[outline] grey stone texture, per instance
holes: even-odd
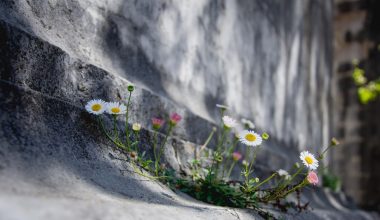
[[[332,61],[331,32],[332,0],[303,0],[281,1],[270,0],[220,1],[193,1],[141,0],[137,1],[119,0],[78,0],[21,1],[5,0],[0,3],[0,18],[60,48],[70,55],[108,71],[114,75],[133,82],[145,89],[174,101],[200,116],[211,121],[217,120],[216,103],[231,105],[231,111],[238,116],[252,119],[258,128],[268,132],[285,147],[309,148],[318,149],[327,144],[330,137],[330,89]]]
[[[327,142],[330,134],[329,117],[329,105],[331,56],[330,31],[331,1],[325,1],[217,1],[99,1],[95,0],[37,1],[18,1],[4,0],[0,4],[0,219],[148,219],[262,219],[253,211],[214,206],[202,203],[180,193],[175,193],[162,184],[136,174],[123,153],[115,149],[101,134],[94,117],[85,112],[83,106],[90,99],[125,100],[127,94],[126,87],[131,81],[138,86],[132,100],[131,121],[143,123],[144,150],[150,151],[150,118],[157,115],[164,117],[170,112],[178,112],[185,117],[165,149],[165,158],[168,164],[179,172],[186,172],[187,160],[192,158],[195,148],[202,144],[218,117],[214,105],[218,103],[229,104],[234,116],[253,118],[259,130],[268,130],[272,138],[258,158],[260,171],[264,173],[278,168],[287,167],[298,158],[298,148],[304,148],[306,143],[313,143],[316,148]],[[303,202],[310,201],[311,210],[301,213],[282,213],[268,208],[275,216],[287,219],[377,219],[378,215],[361,211],[345,196],[317,188],[305,191]]]

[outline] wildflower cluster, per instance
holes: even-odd
[[[164,171],[165,166],[160,163],[164,148],[165,145],[173,129],[181,119],[180,115],[176,113],[173,113],[168,120],[168,126],[166,134],[164,137],[164,141],[158,142],[158,136],[165,123],[164,119],[156,117],[152,118],[153,138],[153,157],[149,158],[146,154],[146,152],[140,152],[140,138],[141,124],[136,122],[132,124],[131,129],[129,126],[129,109],[131,105],[131,97],[134,90],[134,86],[129,84],[128,89],[129,95],[126,104],[119,102],[106,102],[100,99],[96,99],[89,101],[84,108],[90,113],[97,116],[98,121],[103,133],[117,148],[126,152],[130,159],[130,161],[134,167],[136,173],[140,174],[145,176],[138,166],[155,174],[155,177],[159,177]],[[108,114],[112,116],[113,124],[112,129],[107,129],[103,120],[108,118],[106,117],[102,117],[102,114]],[[125,115],[125,126],[123,131],[120,132],[118,120],[121,115]]]
[[[228,107],[224,105],[217,105],[221,113],[221,119],[219,128],[213,128],[204,144],[197,149],[194,160],[189,161],[191,172],[186,174],[170,174],[170,170],[162,162],[162,157],[165,145],[173,130],[182,119],[180,115],[176,113],[171,114],[167,119],[156,117],[151,118],[153,132],[150,158],[145,151],[141,152],[140,140],[141,124],[133,123],[130,129],[128,119],[131,97],[134,87],[128,86],[129,95],[126,104],[118,102],[108,102],[98,99],[88,102],[85,107],[88,112],[97,116],[101,128],[106,137],[120,149],[126,152],[135,170],[138,174],[146,176],[141,169],[148,171],[156,178],[164,182],[170,186],[188,193],[198,199],[206,202],[224,206],[259,209],[259,203],[266,203],[277,204],[291,193],[298,192],[305,186],[318,184],[319,180],[317,172],[319,167],[319,161],[323,159],[324,155],[331,147],[339,144],[337,140],[333,139],[330,146],[325,149],[318,157],[308,151],[301,152],[299,156],[302,167],[296,160],[293,169],[288,171],[281,169],[274,171],[267,177],[260,176],[255,170],[255,162],[258,154],[264,142],[270,138],[266,132],[260,133],[253,122],[247,119],[242,119],[241,124],[231,116],[225,115]],[[105,128],[103,113],[111,114],[113,121],[113,126],[112,130]],[[121,132],[118,126],[118,119],[121,115],[125,115],[125,128]]]
[[[275,171],[267,177],[260,177],[255,171],[254,166],[257,155],[264,142],[269,139],[269,134],[265,133],[259,133],[252,122],[246,119],[241,120],[243,127],[233,118],[225,114],[228,109],[226,105],[217,105],[221,113],[221,124],[219,129],[214,128],[211,132],[205,144],[200,147],[196,160],[192,161],[191,166],[192,170],[191,177],[182,179],[178,181],[176,187],[186,192],[203,201],[219,205],[228,206],[250,208],[258,209],[258,203],[267,203],[277,204],[291,193],[298,192],[304,187],[308,185],[317,185],[319,182],[317,171],[319,167],[319,162],[330,147],[338,144],[335,138],[332,141],[332,145],[326,149],[317,157],[308,151],[301,152],[299,156],[302,167],[296,161],[293,169],[289,171],[282,169]],[[209,147],[215,151],[207,151],[209,145],[215,145]],[[232,172],[240,170],[240,176],[238,176],[239,172]],[[214,142],[210,142],[214,138]]]

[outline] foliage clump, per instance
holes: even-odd
[[[126,103],[114,102],[108,102],[98,99],[88,102],[85,108],[90,113],[96,116],[100,127],[105,136],[119,149],[126,153],[136,173],[150,178],[159,180],[168,185],[173,189],[187,193],[197,199],[214,205],[256,209],[261,214],[266,213],[260,209],[260,204],[272,204],[284,211],[288,206],[285,200],[289,194],[296,193],[299,202],[299,194],[302,188],[311,185],[317,185],[319,181],[317,173],[319,162],[330,147],[338,145],[337,140],[333,139],[330,146],[326,148],[316,157],[308,151],[301,152],[299,157],[302,165],[295,161],[293,168],[288,171],[281,169],[273,172],[268,176],[264,178],[259,177],[254,169],[257,156],[264,142],[270,138],[266,132],[260,134],[256,131],[253,123],[247,119],[243,119],[241,124],[231,117],[225,114],[229,107],[222,105],[216,105],[220,109],[221,119],[219,128],[214,127],[203,145],[198,148],[194,159],[188,162],[192,172],[179,174],[163,163],[162,157],[166,143],[173,130],[182,119],[179,114],[173,113],[166,119],[156,117],[152,118],[153,137],[151,141],[151,156],[140,149],[140,137],[141,125],[134,122],[130,128],[129,123],[129,111],[131,103],[131,98],[134,88],[131,84],[128,88],[129,95]],[[118,119],[121,115],[125,117],[125,129],[118,129]],[[230,176],[235,168],[240,168],[240,177],[234,179]],[[106,128],[104,121],[111,119],[113,123],[112,128]],[[302,206],[299,203],[296,207],[301,211],[308,205]],[[244,146],[243,153],[238,151],[238,145]],[[159,141],[159,134],[165,132],[164,138]],[[111,117],[103,116],[107,112]]]

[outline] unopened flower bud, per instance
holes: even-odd
[[[334,137],[331,139],[331,144],[332,146],[336,146],[340,144],[338,140]]]
[[[319,181],[317,174],[313,171],[312,171],[310,172],[309,172],[307,176],[307,180],[310,184],[317,185]]]
[[[265,140],[268,140],[269,138],[269,134],[265,132],[262,134],[262,138]]]
[[[182,118],[179,114],[175,113],[173,113],[170,117],[170,124],[173,126],[175,126]]]
[[[135,91],[134,90],[134,86],[132,85],[128,85],[128,87],[127,88],[129,92]]]
[[[157,130],[164,124],[164,120],[159,118],[152,118],[152,121],[153,127],[156,131]]]
[[[248,166],[250,164],[245,160],[243,160],[242,163],[244,166]]]
[[[134,123],[132,126],[132,130],[137,132],[141,130],[141,124],[137,123]]]
[[[137,158],[137,153],[135,151],[131,151],[133,152],[130,152],[130,156],[132,160],[133,158],[133,160]]]
[[[235,161],[239,161],[242,157],[242,156],[239,152],[236,152],[232,153],[232,159]]]

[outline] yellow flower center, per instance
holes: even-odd
[[[306,156],[305,159],[306,163],[310,165],[313,163],[313,158],[309,156]]]
[[[99,104],[95,104],[91,107],[93,111],[98,111],[103,107]]]
[[[117,113],[121,112],[120,111],[120,108],[116,107],[112,107],[114,108],[111,108],[111,112],[116,114]]]
[[[252,142],[256,140],[256,136],[250,133],[246,135],[245,138],[246,140]]]

